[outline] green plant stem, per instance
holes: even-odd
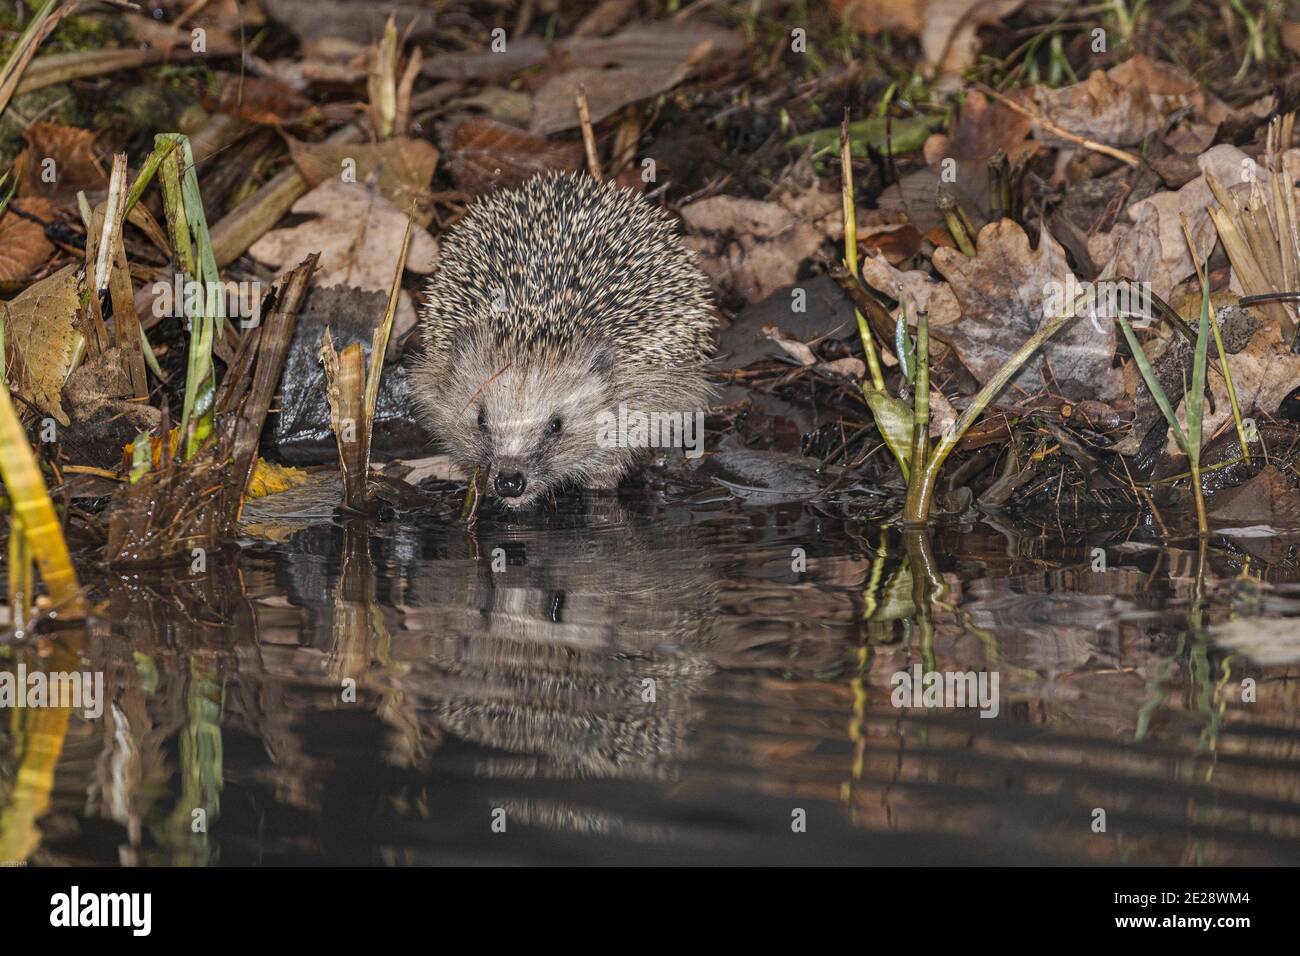
[[[956,422],[947,429],[929,456],[924,472],[910,483],[904,511],[904,526],[925,525],[928,521],[939,470],[965,433],[982,414],[988,405],[1035,352],[1077,316],[1077,310],[1088,302],[1089,296],[1086,292],[1073,302],[1065,312],[1047,322],[1012,355],[974,398]]]
[[[845,266],[854,277],[858,277],[858,265],[855,202],[850,141],[848,135],[848,115],[846,111],[841,130],[842,201],[843,205],[845,256]],[[855,316],[866,360],[875,390],[884,391],[885,387],[882,368],[875,349],[874,340],[870,327],[862,313],[855,309]]]
[[[909,485],[909,496],[913,485],[918,483],[925,469],[929,450],[929,439],[928,435],[930,418],[929,395],[928,342],[928,317],[924,310],[917,313],[916,368],[914,388],[914,407],[912,445]]]
[[[1216,344],[1220,365],[1234,420],[1236,430],[1244,461],[1251,461],[1241,410],[1229,366],[1220,328],[1216,317],[1209,322]]]

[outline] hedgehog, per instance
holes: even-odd
[[[706,405],[711,390],[706,376],[717,324],[709,283],[677,236],[671,219],[632,191],[582,175],[554,172],[481,198],[442,239],[439,258],[420,307],[421,354],[412,367],[414,405],[457,463],[469,473],[483,475],[486,492],[512,509],[527,508],[571,488],[612,489],[644,458],[647,450],[609,427],[629,414],[695,416]]]

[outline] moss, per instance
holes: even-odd
[[[93,12],[71,16],[64,19],[40,46],[37,56],[91,49],[115,48],[130,44],[132,40],[129,29],[119,16]],[[23,16],[18,16],[18,8],[13,2],[0,4],[0,59],[7,59],[13,51],[19,38],[30,22],[34,13],[42,4],[37,0],[26,0]]]
[[[82,115],[72,88],[65,84],[48,87],[14,98],[0,118],[0,168],[8,168],[25,145],[22,135],[24,128],[37,116],[41,121],[71,125],[81,125]]]
[[[123,87],[94,117],[94,128],[108,133],[107,139],[133,157],[142,156],[153,150],[155,133],[173,131],[181,127],[182,117],[197,104],[197,95],[188,87],[148,83]]]

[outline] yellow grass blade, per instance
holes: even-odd
[[[58,518],[6,386],[0,386],[0,474],[11,501],[14,515],[21,525],[32,555],[38,564],[46,589],[62,617],[84,618],[85,605]]]

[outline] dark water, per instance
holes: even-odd
[[[282,541],[250,540],[239,554],[211,557],[204,573],[100,577],[92,582],[105,613],[76,648],[32,640],[0,650],[0,669],[68,663],[104,673],[108,705],[97,720],[58,710],[0,712],[0,856],[39,864],[810,863],[1292,863],[1300,861],[1300,571],[1296,539],[1214,539],[1207,550],[1153,548],[1132,521],[1063,542],[1061,531],[978,523],[917,538],[801,504],[740,506],[722,492],[664,508],[600,498],[527,526],[484,519],[473,534],[416,516],[366,529],[333,522],[259,527]],[[891,674],[921,669],[998,674],[998,716],[952,707],[897,708],[891,702]]]

